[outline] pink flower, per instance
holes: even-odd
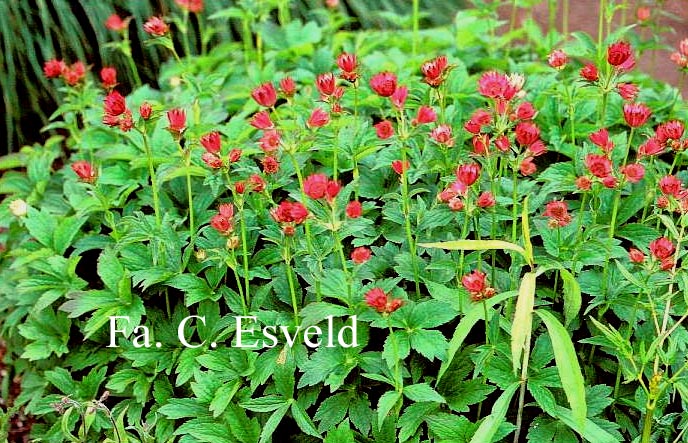
[[[612,151],[614,147],[614,144],[609,137],[608,129],[602,128],[597,131],[593,132],[589,137],[592,143],[599,147],[606,153],[608,153]]]
[[[140,106],[139,111],[139,115],[140,115],[142,119],[147,120],[151,117],[152,113],[152,106],[147,102],[143,102]]]
[[[80,180],[91,184],[95,182],[97,178],[97,174],[90,162],[83,160],[74,162],[71,166],[72,170],[76,173]]]
[[[341,71],[340,77],[350,82],[355,82],[358,78],[358,73],[356,72],[358,65],[357,58],[355,54],[343,53],[338,56],[337,60],[337,64]]]
[[[330,72],[318,75],[316,79],[316,86],[322,97],[328,97],[334,94],[336,86],[336,78],[334,74]]]
[[[155,16],[150,18],[149,18],[143,26],[144,31],[154,36],[163,36],[169,32],[169,26],[159,17]]]
[[[659,187],[662,193],[666,196],[671,196],[678,197],[681,192],[683,188],[682,182],[676,177],[672,175],[669,175],[664,177],[659,180]]]
[[[202,0],[175,0],[175,2],[179,7],[192,13],[198,13],[202,12],[204,5]]]
[[[563,69],[568,62],[568,58],[565,52],[561,49],[557,49],[548,55],[548,63],[552,68],[559,69]]]
[[[228,159],[230,163],[234,163],[239,161],[241,159],[242,153],[241,149],[235,148],[229,152]]]
[[[117,13],[113,13],[106,19],[105,24],[106,29],[111,30],[117,32],[121,32],[127,29],[129,20],[127,19],[123,20]]]
[[[618,83],[616,86],[617,91],[622,98],[627,101],[633,101],[636,97],[638,95],[639,89],[637,86],[631,83]]]
[[[623,110],[624,118],[626,122],[630,127],[634,128],[639,127],[646,123],[649,118],[651,114],[651,109],[644,104],[640,103],[629,103],[624,105]]]
[[[675,248],[674,244],[666,237],[661,237],[649,243],[650,254],[651,252],[652,256],[659,260],[664,260],[671,257],[674,254]]]
[[[472,137],[472,142],[474,153],[478,155],[487,155],[489,151],[490,142],[490,138],[488,134],[479,134]]]
[[[516,111],[516,115],[517,119],[522,120],[529,120],[534,118],[537,113],[531,102],[522,102],[518,107]]]
[[[207,152],[211,153],[216,154],[221,151],[221,138],[219,132],[214,131],[201,136],[200,141],[201,144]]]
[[[290,77],[283,77],[279,83],[280,87],[280,91],[287,97],[291,97],[295,95],[296,91],[296,86],[294,80]]]
[[[62,60],[52,59],[45,62],[43,69],[44,74],[48,79],[60,77],[66,68],[65,64]]]
[[[458,166],[456,171],[456,175],[457,179],[465,185],[470,186],[475,183],[480,175],[481,168],[479,164],[475,163],[471,163]]]
[[[263,130],[273,129],[274,125],[271,119],[269,112],[265,110],[257,112],[251,119],[250,122],[251,126],[255,127],[256,129]]]
[[[640,22],[644,22],[650,19],[651,15],[651,10],[649,7],[645,6],[640,6],[636,11],[636,16],[638,21]]]
[[[558,227],[562,227],[567,225],[571,222],[572,218],[568,211],[568,207],[567,203],[563,201],[559,201],[555,200],[547,204],[543,215],[550,218],[548,225],[552,228]]]
[[[183,133],[186,128],[186,114],[184,110],[180,108],[175,108],[167,111],[167,116],[169,123],[168,130],[174,135],[178,137]]]
[[[643,165],[639,163],[633,163],[621,168],[621,171],[630,183],[637,183],[642,180],[644,176],[645,170]]]
[[[310,128],[318,128],[324,126],[329,123],[330,117],[327,112],[320,108],[315,108],[312,112],[307,122],[306,121],[306,126]]]
[[[347,216],[350,218],[357,218],[361,216],[362,214],[362,206],[360,202],[358,201],[352,201],[348,203],[345,211]]]
[[[397,174],[401,175],[405,172],[410,168],[410,164],[408,160],[404,162],[400,160],[394,160],[392,163],[392,168]]]
[[[393,95],[397,88],[397,76],[390,72],[385,71],[374,75],[370,80],[370,86],[373,91],[378,95],[382,97],[389,97]]]
[[[261,85],[257,87],[253,90],[251,95],[254,100],[260,105],[266,107],[272,107],[275,105],[277,98],[277,94],[275,89],[272,83],[268,82]]]
[[[580,70],[580,74],[582,78],[590,82],[594,82],[598,80],[599,76],[597,68],[594,64],[588,63]]]
[[[106,89],[114,88],[117,84],[117,72],[115,68],[111,67],[103,67],[100,72],[100,77],[102,82],[102,86]]]
[[[539,139],[540,135],[540,130],[537,125],[529,121],[525,121],[517,123],[515,130],[516,136],[516,140],[519,144],[523,146],[527,146],[533,143]]]
[[[526,153],[528,155],[535,157],[545,154],[547,152],[547,148],[543,141],[542,140],[538,140],[534,142],[527,148]]]
[[[656,136],[659,143],[664,144],[670,140],[679,140],[683,135],[685,129],[683,123],[679,121],[675,120],[661,124],[657,127],[656,132]]]
[[[439,56],[434,59],[426,62],[421,67],[421,72],[423,73],[424,77],[423,81],[434,88],[439,87],[445,78],[448,66],[448,62],[446,56]]]
[[[438,126],[431,131],[430,136],[433,140],[440,144],[450,147],[454,146],[454,141],[452,137],[452,131],[450,126],[444,124]]]
[[[394,130],[393,126],[391,122],[387,120],[384,120],[374,125],[376,132],[377,137],[383,140],[392,137],[394,134]]]
[[[490,71],[483,74],[478,81],[478,90],[481,95],[490,98],[499,98],[505,100],[511,100],[518,91],[518,88],[515,87],[506,75],[494,71]]]
[[[378,312],[388,314],[393,312],[403,305],[403,300],[399,299],[392,299],[381,289],[376,287],[372,289],[365,294],[365,300],[367,304]]]
[[[609,45],[607,52],[607,60],[610,65],[615,66],[619,66],[625,63],[631,56],[631,47],[629,43],[621,41]]]
[[[591,189],[592,182],[590,178],[586,176],[581,176],[576,179],[575,183],[578,189],[582,191],[587,191]]]
[[[636,248],[630,248],[628,252],[629,257],[630,261],[637,264],[641,264],[643,263],[645,259],[645,255],[643,252]]]
[[[265,174],[274,174],[278,172],[280,167],[280,162],[274,157],[269,155],[264,157],[262,161],[262,169]]]
[[[366,262],[370,259],[372,255],[371,250],[365,247],[359,247],[352,250],[351,257],[352,261],[356,264],[362,264]]]
[[[494,140],[494,143],[498,150],[502,152],[508,152],[510,149],[510,143],[508,137],[505,135],[501,135]]]
[[[66,83],[71,86],[75,85],[85,78],[86,69],[84,64],[80,61],[78,61],[63,70],[62,75]]]
[[[470,274],[465,275],[462,279],[462,284],[464,287],[470,294],[473,301],[481,301],[490,298],[495,294],[495,290],[487,285],[485,273],[474,269]]]
[[[537,171],[537,166],[535,165],[533,157],[526,157],[521,163],[519,166],[520,173],[524,176],[528,176],[531,175]]]
[[[259,140],[259,144],[262,150],[267,153],[271,153],[277,150],[281,143],[281,136],[278,131],[273,129],[274,130],[266,130],[263,135]]]
[[[304,193],[308,196],[313,199],[319,199],[324,197],[327,191],[328,179],[325,174],[317,173],[319,174],[312,174],[304,180]]]
[[[392,102],[393,106],[399,110],[403,110],[408,94],[408,88],[405,86],[399,86],[395,91],[390,98],[391,102]]]
[[[477,109],[473,114],[468,122],[463,126],[467,131],[473,134],[478,134],[482,131],[482,127],[491,123],[492,121],[492,117],[490,113],[483,109]]]
[[[646,156],[650,156],[659,154],[664,151],[665,148],[663,143],[660,142],[657,137],[650,137],[644,144],[639,147],[638,152],[638,157],[640,158]]]
[[[595,176],[602,179],[611,175],[612,169],[612,165],[611,160],[604,155],[588,154],[586,157],[585,162],[586,166],[591,173]]]
[[[118,91],[113,91],[107,95],[104,100],[104,111],[107,115],[116,117],[124,113],[127,108],[125,99]]]
[[[483,191],[479,196],[476,202],[476,205],[480,208],[487,208],[495,206],[496,202],[494,197],[492,193],[488,191]]]
[[[218,169],[222,167],[223,163],[222,159],[215,154],[210,152],[204,152],[201,158],[206,165],[212,169]]]
[[[422,106],[418,108],[416,117],[412,121],[412,125],[417,126],[415,125],[433,123],[436,121],[437,117],[436,113],[432,107],[426,106]]]

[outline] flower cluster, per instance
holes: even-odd
[[[275,208],[270,211],[273,219],[281,225],[284,234],[288,236],[294,236],[296,226],[305,222],[309,215],[308,209],[301,202],[295,202],[283,201]]]
[[[618,41],[608,46],[606,60],[610,68],[608,77],[605,69],[601,75],[596,65],[589,63],[585,64],[580,73],[581,78],[588,83],[597,83],[604,94],[611,90],[615,90],[622,98],[623,100],[631,102],[635,100],[639,92],[639,88],[634,84],[620,81],[621,76],[625,73],[631,71],[635,66],[636,61],[630,44],[624,41]]]
[[[486,273],[477,270],[473,270],[470,274],[463,276],[462,281],[463,286],[470,294],[472,300],[476,302],[482,301],[491,298],[496,294],[496,290],[487,284]]]
[[[391,296],[387,294],[380,288],[376,287],[368,291],[365,295],[365,300],[368,305],[376,310],[378,313],[389,314],[400,308],[404,303],[402,299],[389,297]]]
[[[80,83],[85,79],[86,73],[86,67],[83,62],[78,61],[68,66],[64,61],[57,59],[50,59],[44,63],[43,72],[47,79],[60,78],[65,81],[66,84],[70,86],[74,86]]]
[[[103,123],[111,127],[118,127],[125,132],[129,131],[133,126],[132,112],[127,107],[125,98],[116,90],[109,93],[104,100],[104,110]]]
[[[307,196],[315,200],[325,198],[328,202],[332,203],[338,194],[341,188],[340,184],[334,180],[330,180],[325,174],[312,174],[304,180],[304,191]]]
[[[485,191],[476,196],[469,192],[474,184],[476,184],[480,175],[481,168],[479,164],[475,163],[468,164],[463,164],[458,166],[455,173],[456,179],[450,186],[446,188],[438,195],[438,199],[442,202],[447,203],[450,209],[454,211],[460,211],[466,206],[464,201],[469,201],[470,207],[487,208],[495,206],[495,199],[491,192]],[[469,200],[474,199],[475,201]]]
[[[688,38],[687,38],[680,41],[678,51],[672,52],[670,56],[670,60],[676,64],[681,70],[685,70],[688,66]]]

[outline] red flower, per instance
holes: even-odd
[[[650,19],[651,15],[651,10],[649,7],[645,6],[639,6],[636,12],[636,16],[639,22],[644,22]]]
[[[630,261],[634,263],[641,264],[644,262],[645,258],[645,254],[641,251],[638,249],[634,248],[630,248],[628,252],[628,254]]]
[[[275,157],[271,156],[265,156],[262,161],[263,172],[267,174],[274,174],[278,172],[280,165],[278,161]]]
[[[591,189],[592,182],[589,177],[585,176],[581,176],[576,179],[575,183],[578,189],[583,191],[587,191]]]
[[[115,117],[120,115],[125,112],[127,108],[125,99],[118,91],[113,91],[107,95],[104,100],[104,110],[105,114],[111,116]],[[115,125],[109,125],[114,126],[119,123],[115,123]]]
[[[68,85],[73,86],[75,85],[85,78],[85,74],[86,70],[85,65],[81,61],[77,61],[69,67],[65,67],[62,73],[63,78]]]
[[[299,202],[289,202],[285,201],[280,203],[278,207],[272,210],[271,214],[276,221],[280,223],[291,223],[300,224],[304,222],[308,216],[308,211],[304,205]]]
[[[389,314],[395,311],[404,304],[402,299],[391,299],[381,288],[373,288],[365,294],[365,300],[369,307],[376,309],[377,312]]]
[[[408,94],[408,88],[405,86],[399,86],[395,91],[390,98],[391,102],[392,102],[393,106],[399,110],[403,110]]]
[[[608,47],[607,54],[607,60],[610,65],[615,66],[619,66],[625,63],[631,56],[631,48],[630,44],[626,42],[621,41],[612,44]]]
[[[147,102],[145,102],[140,105],[139,112],[139,114],[144,120],[148,120],[151,116],[152,112],[152,106]]]
[[[543,141],[541,140],[537,140],[529,146],[528,147],[526,151],[527,155],[532,155],[530,156],[536,157],[544,154],[547,152],[547,148]]]
[[[523,146],[527,146],[533,143],[539,139],[540,135],[540,130],[537,125],[529,121],[525,121],[517,123],[515,130],[516,136],[516,140],[519,144]]]
[[[651,109],[644,104],[640,103],[629,103],[624,105],[623,110],[624,118],[626,122],[629,126],[634,128],[639,127],[646,123],[649,118],[651,114]]]
[[[169,32],[169,26],[159,17],[156,16],[149,18],[143,26],[144,31],[151,35],[156,36],[163,36]]]
[[[350,82],[354,82],[358,79],[358,75],[356,71],[358,66],[357,58],[355,54],[343,53],[338,56],[336,63],[337,62],[338,67],[342,70],[340,77]]]
[[[669,258],[674,254],[675,250],[675,246],[668,238],[664,237],[660,237],[649,244],[650,253],[657,259],[662,260]]]
[[[537,171],[537,166],[535,165],[533,157],[526,157],[521,163],[519,166],[520,173],[524,176],[528,176],[531,175]]]
[[[201,158],[206,165],[212,169],[218,169],[222,167],[223,163],[222,159],[215,154],[210,152],[204,152]]]
[[[352,261],[356,264],[362,264],[369,260],[372,255],[371,250],[365,247],[359,247],[352,250],[351,257]]]
[[[362,214],[362,206],[360,202],[358,201],[352,201],[348,203],[345,211],[347,216],[350,218],[355,218],[353,219],[360,217]]]
[[[200,137],[200,142],[206,151],[210,153],[217,154],[221,149],[221,140],[219,132],[214,131],[204,135]]]
[[[480,208],[487,208],[495,206],[496,202],[494,197],[492,193],[488,191],[483,191],[479,196],[476,202],[476,205]]]
[[[505,100],[511,100],[520,88],[517,88],[515,84],[505,75],[494,71],[490,71],[483,74],[478,81],[478,90],[481,95],[490,98],[497,98]]]
[[[219,214],[227,218],[233,218],[234,214],[234,208],[232,204],[230,203],[223,203],[218,206],[218,210]]]
[[[586,166],[591,173],[595,176],[602,179],[611,175],[612,169],[612,164],[610,159],[603,155],[589,154],[586,157],[585,162]]]
[[[590,82],[594,82],[598,80],[599,76],[597,68],[594,64],[588,63],[580,70],[580,74],[582,78]]]
[[[661,260],[660,265],[660,269],[663,271],[668,271],[672,270],[674,266],[674,262],[672,257],[668,257],[667,259]]]
[[[391,165],[393,169],[397,174],[401,175],[405,172],[410,168],[410,164],[408,160],[404,162],[400,160],[394,160]]]
[[[462,283],[464,287],[471,295],[472,300],[476,301],[480,301],[491,297],[495,294],[495,290],[487,285],[486,278],[486,274],[478,270],[474,270],[469,274],[465,275],[462,279]]]
[[[290,77],[283,77],[279,83],[280,87],[280,91],[287,97],[291,97],[295,95],[296,91],[296,86],[294,80]]]
[[[325,0],[325,5],[330,9],[336,9],[339,4],[339,0]]]
[[[502,135],[498,137],[494,140],[494,142],[495,146],[502,152],[508,152],[510,149],[510,143],[508,138],[506,135]]]
[[[552,68],[559,69],[563,69],[568,62],[568,58],[565,52],[561,49],[557,49],[548,55],[548,63]]]
[[[532,104],[533,103],[527,102],[522,102],[518,107],[516,111],[516,115],[517,119],[522,120],[529,120],[535,117],[537,113],[535,109]]]
[[[455,212],[461,211],[464,207],[464,204],[462,200],[458,197],[454,197],[450,199],[449,198],[448,205],[449,209]]]
[[[674,120],[662,124],[657,127],[656,132],[656,136],[659,143],[664,144],[670,140],[679,140],[683,135],[685,129],[683,123],[679,121]]]
[[[121,32],[127,29],[128,25],[128,19],[123,20],[118,14],[114,13],[108,17],[105,22],[105,28],[117,32]]]
[[[45,62],[43,68],[44,75],[48,78],[56,78],[61,76],[66,67],[65,63],[62,60],[52,59]]]
[[[478,155],[484,155],[488,154],[490,142],[490,136],[487,134],[479,134],[472,137],[472,142],[474,153]]]
[[[130,131],[133,126],[133,122],[131,110],[127,109],[123,114],[120,119],[119,124],[120,129],[124,132]]]
[[[481,168],[479,164],[475,163],[471,163],[469,164],[461,165],[457,167],[456,174],[457,179],[461,182],[466,186],[470,186],[475,183],[480,175]]]
[[[242,153],[241,149],[235,148],[230,151],[230,152],[228,156],[228,159],[230,163],[234,163],[239,161],[241,157]]]
[[[444,81],[447,70],[448,64],[446,56],[439,56],[434,59],[426,62],[421,67],[421,71],[425,78],[422,80],[432,87],[436,88]]]
[[[602,128],[597,131],[592,133],[589,137],[592,143],[599,147],[606,153],[608,153],[612,151],[614,147],[614,144],[609,137],[608,129]]]
[[[376,132],[377,137],[383,140],[392,137],[394,134],[394,130],[393,126],[391,122],[387,120],[384,120],[374,125]]]
[[[250,122],[251,126],[255,127],[256,129],[263,130],[273,129],[274,125],[271,120],[269,112],[265,110],[257,112],[251,119]]]
[[[638,152],[638,157],[640,158],[646,156],[656,155],[664,151],[665,148],[663,144],[659,141],[657,137],[650,137],[644,144],[639,147]]]
[[[567,203],[563,201],[559,201],[555,200],[547,204],[544,213],[543,211],[543,216],[550,217],[548,225],[552,228],[557,227],[562,227],[567,225],[571,222],[572,218],[568,211],[568,207]]]
[[[635,85],[631,83],[618,83],[616,86],[617,91],[622,98],[627,101],[631,101],[635,99],[639,92],[639,88]]]
[[[612,189],[616,187],[618,183],[618,181],[614,176],[610,175],[601,179],[603,185],[608,188]]]
[[[259,143],[262,150],[267,153],[271,153],[275,151],[279,148],[281,141],[281,137],[280,133],[276,130],[266,130],[263,135],[259,140]]]
[[[90,162],[83,160],[74,162],[71,166],[72,170],[76,173],[80,180],[89,183],[95,183],[97,176],[97,174]]]
[[[621,168],[621,171],[625,176],[628,181],[632,183],[637,183],[642,180],[644,176],[645,170],[643,165],[639,163],[633,163]]]
[[[186,128],[186,114],[184,110],[180,108],[175,108],[167,111],[167,116],[169,123],[168,130],[174,135],[178,137],[183,133]]]
[[[275,89],[272,83],[268,82],[261,85],[257,87],[252,91],[251,95],[254,100],[260,105],[266,107],[273,107],[277,100],[277,94]]]
[[[390,72],[385,71],[374,75],[370,80],[370,86],[373,91],[378,95],[382,97],[390,97],[396,91],[397,87],[397,76]]]
[[[337,182],[333,180],[332,180],[327,183],[326,193],[325,196],[328,202],[333,202],[336,197],[341,189],[341,185]]]
[[[318,75],[316,79],[316,86],[322,97],[328,97],[334,94],[336,86],[336,76],[331,72]]]
[[[231,219],[226,217],[219,213],[212,217],[210,224],[213,228],[223,235],[228,235],[232,233],[234,229],[233,223]]]
[[[117,84],[117,72],[115,68],[111,67],[103,67],[100,72],[100,76],[102,84],[105,89],[109,89],[115,87]]]
[[[412,125],[415,125],[433,123],[436,121],[437,117],[436,113],[432,107],[426,106],[422,106],[418,108],[416,117],[412,121]]]
[[[467,131],[473,134],[478,134],[482,131],[482,126],[490,124],[492,120],[492,117],[490,113],[483,109],[477,109],[473,114],[468,122],[463,126]]]
[[[244,181],[238,181],[234,183],[234,188],[235,192],[239,194],[243,194],[246,190],[246,182]]]
[[[310,128],[318,128],[324,126],[328,124],[330,120],[330,116],[327,112],[320,108],[315,108],[312,112],[309,118],[306,123],[306,126]]]
[[[202,12],[204,6],[203,4],[203,0],[175,0],[175,2],[179,7],[192,13],[198,13]]]
[[[261,192],[265,189],[266,183],[264,179],[259,175],[255,174],[249,177],[249,182],[252,187],[253,191],[257,192]]]
[[[448,147],[452,147],[454,145],[454,141],[452,137],[452,131],[451,127],[445,124],[442,124],[433,129],[430,134],[430,137],[438,143],[444,145]]]
[[[324,197],[327,191],[328,179],[326,175],[318,173],[319,174],[312,174],[304,180],[304,193],[308,196],[313,199],[320,199]]]
[[[672,175],[668,175],[659,180],[659,185],[660,189],[663,194],[667,196],[671,196],[678,197],[683,187],[682,181]]]

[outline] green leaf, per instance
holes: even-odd
[[[509,250],[517,252],[525,258],[527,257],[526,252],[523,248],[518,245],[509,242],[498,240],[454,240],[452,241],[425,243],[418,244],[419,247],[428,248],[438,248],[448,250],[477,250],[482,251],[495,249],[498,250]]]
[[[204,300],[211,300],[215,301],[220,298],[220,294],[214,294],[212,290],[208,285],[205,280],[191,274],[179,274],[167,280],[166,283],[170,286],[184,291],[186,295],[185,300],[185,305],[190,306]]]
[[[495,403],[489,416],[485,418],[471,439],[470,443],[491,443],[497,431],[505,419],[506,414],[508,411],[509,405],[514,394],[520,385],[520,383],[513,383],[502,393]]]
[[[320,433],[318,432],[309,416],[307,414],[305,410],[296,400],[291,403],[291,412],[294,419],[301,430],[307,434],[316,437],[321,437]]]
[[[234,396],[241,386],[241,380],[235,380],[234,382],[222,385],[216,392],[210,404],[209,409],[213,414],[213,417],[218,417],[224,412]]]
[[[434,328],[450,321],[456,317],[458,313],[453,310],[451,306],[443,302],[435,300],[429,300],[415,305],[408,319],[408,326],[411,328],[421,328],[425,329]]]
[[[378,405],[378,429],[381,429],[383,423],[388,414],[398,401],[401,400],[402,394],[397,391],[388,391],[379,398]]]
[[[556,365],[561,379],[563,388],[570,406],[573,411],[573,419],[582,429],[585,425],[585,421],[587,414],[587,405],[585,395],[585,386],[583,377],[574,346],[568,333],[564,327],[550,312],[542,310],[536,310],[535,313],[542,319],[546,326],[552,343],[552,348],[554,352]]]
[[[63,254],[72,243],[75,237],[85,222],[87,221],[88,217],[80,217],[72,216],[64,219],[56,226],[53,236],[53,244],[55,251],[59,254]]]
[[[32,237],[34,237],[38,242],[47,247],[52,249],[54,247],[53,242],[53,234],[57,227],[57,221],[56,217],[46,212],[40,211],[40,212],[29,206],[27,211],[27,215],[24,220],[25,225]]]
[[[532,317],[534,302],[536,283],[536,273],[530,272],[524,275],[521,281],[514,317],[511,327],[511,343],[512,363],[514,374],[517,374],[518,370],[521,366],[521,357],[524,351],[525,347],[530,346],[530,339],[532,328]]]
[[[430,386],[426,383],[420,383],[418,384],[411,385],[403,387],[403,394],[411,400],[417,402],[429,402],[446,403],[445,399]]]
[[[435,330],[418,329],[413,331],[409,336],[411,349],[412,348],[431,361],[436,358],[443,362],[446,358],[447,354],[448,343],[442,332]]]
[[[259,443],[267,443],[272,437],[277,427],[290,407],[290,403],[286,403],[278,407],[273,413],[266,422],[261,433]]]
[[[565,326],[568,326],[572,320],[578,316],[582,303],[582,299],[580,286],[571,272],[560,267],[559,271],[562,278],[563,286]]]
[[[248,400],[241,403],[240,404],[241,407],[254,412],[269,412],[277,410],[285,405],[289,406],[289,402],[282,396],[276,395],[269,395],[262,397]]]
[[[590,419],[584,418],[583,423],[580,422],[579,414],[561,406],[557,406],[553,411],[546,411],[556,418],[558,418],[588,441],[598,443],[618,443],[621,441],[600,427]]]
[[[449,368],[455,355],[461,347],[466,338],[475,324],[484,317],[484,310],[482,304],[475,304],[469,310],[459,323],[450,342],[448,352],[447,360],[443,362],[438,373],[436,384],[437,385],[445,373]],[[509,291],[497,295],[483,302],[485,303],[488,309],[495,305],[516,295],[517,291]]]
[[[348,420],[346,420],[338,426],[335,430],[328,432],[326,437],[323,443],[355,443],[354,435],[352,431]]]

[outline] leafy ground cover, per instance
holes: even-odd
[[[5,342],[2,433],[19,420],[38,442],[256,442],[279,441],[372,442],[555,442],[688,441],[687,275],[684,261],[688,204],[684,102],[676,90],[633,69],[645,43],[631,26],[592,36],[544,34],[534,25],[499,36],[494,5],[460,11],[451,27],[408,31],[337,31],[344,19],[332,1],[329,26],[292,20],[261,22],[258,42],[225,43],[200,56],[179,58],[165,18],[155,17],[140,25],[171,57],[160,73],[160,90],[143,85],[125,97],[118,92],[117,71],[88,72],[84,61],[51,59],[43,70],[63,99],[49,126],[62,134],[3,159],[2,194],[1,336]],[[688,42],[672,58],[681,68],[688,53]],[[194,15],[200,2],[177,2]],[[110,18],[108,27],[117,33],[117,19]]]

